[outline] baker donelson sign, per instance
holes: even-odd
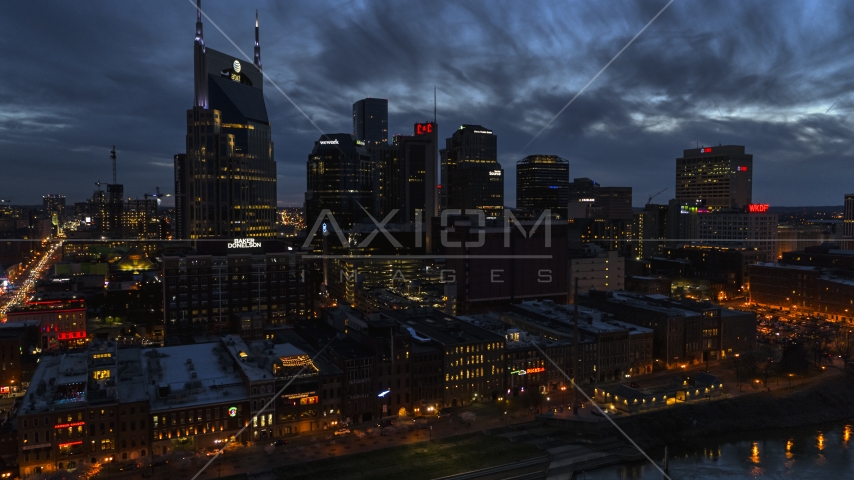
[[[255,248],[262,247],[261,243],[256,242],[254,238],[246,238],[244,239],[235,239],[232,243],[228,243],[227,246],[230,249]]]

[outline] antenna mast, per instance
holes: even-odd
[[[435,124],[437,120],[437,112],[436,91],[436,87],[434,84],[434,116],[433,123]]]

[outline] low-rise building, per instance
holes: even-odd
[[[587,244],[582,251],[570,255],[569,262],[569,270],[568,287],[571,293],[576,285],[576,279],[580,291],[585,291],[591,289],[606,291],[613,290],[623,290],[625,282],[625,259],[619,256],[618,252],[614,250],[606,251],[597,245]],[[574,295],[570,294],[568,298],[571,302]]]
[[[440,349],[443,358],[444,392],[440,407],[452,407],[468,405],[474,402],[497,399],[504,389],[504,337],[446,314],[436,309],[411,309],[406,311],[393,310],[381,312],[381,317],[392,319],[409,332],[415,342],[425,344],[433,344]]]
[[[804,265],[788,265],[780,263],[760,263],[751,266],[750,302],[757,304],[781,308],[813,315],[821,315],[836,321],[854,321],[854,274],[840,270]]]
[[[147,418],[148,410],[147,397],[138,361],[138,348],[119,352],[113,342],[96,341],[84,352],[43,357],[24,398],[17,417],[18,427],[19,461],[22,476],[65,470],[71,471],[89,464],[135,459],[147,456],[150,452],[150,434]]]
[[[83,298],[71,292],[64,295],[55,294],[51,297],[44,297],[34,296],[23,305],[7,312],[7,321],[11,323],[34,321],[38,321],[40,325],[41,338],[37,348],[43,351],[52,351],[83,347],[87,341],[87,334],[86,309]]]
[[[644,295],[627,292],[602,292],[592,291],[580,296],[580,304],[613,314],[623,322],[648,328],[653,330],[653,356],[655,364],[664,367],[675,367],[703,362],[708,360],[723,359],[752,348],[755,340],[756,322],[756,313],[725,309],[705,302],[675,301],[661,295]]]

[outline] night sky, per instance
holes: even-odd
[[[673,196],[675,159],[688,147],[742,144],[754,155],[754,201],[776,205],[841,205],[844,194],[854,191],[852,132],[854,121],[854,1],[724,1],[676,0],[534,143],[522,148],[668,1],[387,1],[298,2],[203,0],[203,9],[247,54],[252,55],[255,8],[260,12],[262,63],[266,72],[325,133],[352,132],[352,102],[365,97],[389,98],[390,134],[411,134],[413,123],[433,118],[433,85],[438,87],[438,118],[441,142],[463,123],[481,124],[498,134],[499,160],[507,172],[505,204],[515,206],[515,162],[531,153],[555,154],[570,160],[570,177],[589,177],[606,186],[633,186],[635,206],[643,205],[648,195],[668,187],[655,201],[664,202]],[[70,203],[90,197],[97,181],[110,182],[109,150],[115,143],[119,158],[118,176],[128,197],[140,198],[160,186],[164,192],[173,192],[173,154],[185,151],[185,115],[193,100],[192,59],[196,10],[188,0],[7,2],[0,17],[0,54],[4,67],[0,88],[0,197],[18,204],[37,204],[45,193],[66,194]],[[265,95],[273,129],[280,206],[302,206],[305,189],[305,161],[320,133],[280,92],[265,82]],[[239,53],[208,20],[204,25],[207,46],[240,57]]]

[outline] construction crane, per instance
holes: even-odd
[[[660,194],[667,190],[667,188],[666,188],[652,195],[650,195],[646,204],[650,204],[653,198],[654,198]]]
[[[113,148],[112,148],[110,157],[112,161],[112,180],[114,185],[117,184],[116,163],[116,154],[115,147],[113,144]]]
[[[151,197],[152,198],[156,198],[157,200],[157,204],[160,205],[161,199],[161,198],[166,197],[173,196],[170,194],[161,194],[160,189],[160,187],[156,187],[156,193],[150,194],[148,193],[144,194],[145,201],[146,200]]]

